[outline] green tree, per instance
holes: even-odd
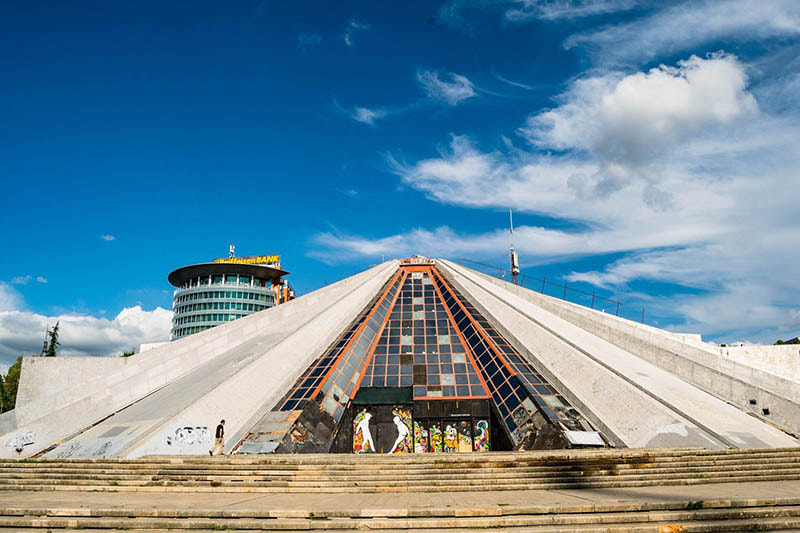
[[[121,355],[121,357],[129,357],[135,354],[135,349],[133,348],[132,347],[130,351],[123,352]]]
[[[22,356],[20,356],[13,365],[10,366],[3,380],[5,396],[3,401],[2,410],[4,412],[13,409],[15,406],[20,376],[22,360]]]
[[[0,413],[5,412],[9,402],[5,387],[5,376],[0,375]]]
[[[59,322],[53,327],[53,329],[48,331],[48,335],[49,339],[47,348],[45,356],[50,357],[55,357],[57,348],[60,344],[58,340]]]

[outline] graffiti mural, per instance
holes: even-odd
[[[392,448],[389,453],[396,454],[413,453],[413,446],[411,430],[412,424],[412,418],[410,410],[405,408],[397,408],[393,410],[394,417],[393,421],[397,429],[398,435]]]
[[[469,421],[460,421],[458,424],[458,452],[469,452],[473,451],[473,448],[471,432],[471,425]]]
[[[369,422],[372,416],[365,408],[355,416],[353,423],[353,453],[374,453],[376,450],[369,426]]]
[[[456,428],[455,423],[447,423],[444,433],[444,451],[449,453],[458,452],[458,433]]]
[[[434,453],[443,451],[443,437],[441,428],[441,424],[437,422],[431,422],[429,428],[429,433],[430,451]]]
[[[474,437],[474,451],[479,452],[488,452],[490,449],[489,441],[488,420],[476,420],[474,423],[474,429],[473,433]]]
[[[428,453],[428,442],[429,438],[428,431],[425,427],[425,423],[423,422],[414,421],[414,449],[415,453]]]
[[[205,426],[191,427],[187,426],[185,427],[180,427],[175,430],[174,435],[168,435],[166,439],[167,441],[167,445],[171,445],[174,443],[181,443],[191,445],[196,444],[211,443],[210,430]]]

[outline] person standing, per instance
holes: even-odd
[[[216,453],[214,452],[224,453],[224,427],[225,421],[226,420],[222,419],[216,428],[214,445],[210,451],[209,449],[209,455],[212,456]]]

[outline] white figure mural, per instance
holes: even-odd
[[[375,452],[376,450],[369,427],[369,423],[372,415],[364,410],[362,410],[356,417],[355,421],[354,440],[354,452],[356,453]]]
[[[394,415],[393,421],[397,428],[398,432],[398,436],[391,451],[388,453],[394,454],[400,444],[405,444],[406,438],[409,435],[410,431],[408,427],[398,415]],[[409,451],[405,450],[403,451],[407,453]]]

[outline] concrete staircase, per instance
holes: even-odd
[[[0,460],[0,490],[26,491],[213,492],[343,493],[448,492],[583,488],[607,488],[759,481],[800,480],[800,448],[737,450],[684,449],[568,450],[537,452],[474,454],[418,454],[402,456],[374,455],[288,455],[205,457],[162,457],[133,460],[110,459],[88,460]]]
[[[800,530],[800,497],[762,500],[747,500],[673,501],[669,503],[647,503],[568,506],[510,506],[491,509],[434,509],[422,509],[417,513],[404,510],[393,516],[379,510],[374,511],[341,509],[334,511],[282,511],[175,509],[90,509],[0,508],[0,531],[51,531],[63,529],[90,529],[94,531],[111,531],[123,529],[129,531],[218,531],[222,530],[251,531],[325,530],[329,532],[359,530],[394,532],[400,530],[428,531],[441,533],[493,529],[518,532],[573,532],[634,533],[711,532]]]

